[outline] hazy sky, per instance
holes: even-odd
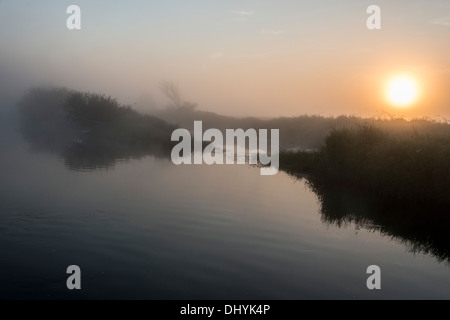
[[[407,115],[450,116],[450,0],[364,1],[359,0],[277,1],[256,0],[198,1],[106,1],[94,0],[48,1],[0,0],[0,84],[5,92],[8,85],[21,90],[24,86],[41,84],[61,86],[110,94],[125,103],[136,103],[141,95],[150,95],[158,102],[164,102],[157,87],[161,80],[172,80],[178,84],[186,99],[199,103],[200,109],[235,115],[269,116],[310,114],[337,115],[341,114],[380,115],[384,112]],[[396,109],[385,102],[383,88],[389,78],[398,73],[408,73],[420,83],[420,101],[409,109]],[[82,30],[72,32],[66,28],[66,8],[72,4],[80,5],[82,15]],[[371,3],[381,7],[381,30],[368,30],[366,9]]]

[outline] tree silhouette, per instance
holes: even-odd
[[[164,81],[160,83],[160,88],[164,95],[169,99],[171,103],[170,107],[177,109],[182,109],[192,111],[197,107],[197,104],[191,102],[185,101],[182,97],[179,89],[177,85],[172,81]]]

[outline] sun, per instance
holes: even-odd
[[[388,82],[386,92],[387,98],[390,103],[395,106],[400,107],[407,107],[413,104],[417,100],[419,91],[417,83],[413,77],[407,76],[398,76],[393,78]]]

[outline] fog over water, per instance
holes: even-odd
[[[450,240],[447,196],[450,125],[443,120],[450,119],[450,2],[442,0],[377,1],[382,11],[382,30],[368,30],[366,25],[368,1],[271,1],[267,0],[195,1],[65,1],[0,0],[0,253],[0,299],[118,299],[355,299],[450,298]],[[194,120],[202,121],[203,129],[279,129],[281,163],[277,175],[263,177],[256,165],[175,165],[171,158],[171,133],[177,128],[193,129]],[[387,80],[403,73],[418,82],[418,99],[407,108],[394,107],[385,98]],[[68,291],[66,267],[73,264],[82,267],[83,291]],[[382,290],[367,290],[367,266],[380,265],[382,272]],[[81,9],[81,30],[66,29],[67,7],[75,2]],[[356,187],[370,180],[373,190]]]

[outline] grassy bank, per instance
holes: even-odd
[[[280,163],[281,169],[295,175],[308,175],[317,184],[338,186],[360,190],[373,195],[380,201],[388,202],[393,204],[410,205],[426,204],[430,203],[449,206],[450,200],[448,193],[450,189],[450,136],[426,135],[418,134],[413,132],[407,136],[395,136],[371,125],[360,125],[352,127],[332,130],[325,140],[324,144],[318,151],[312,152],[299,151],[295,152],[280,152]]]

